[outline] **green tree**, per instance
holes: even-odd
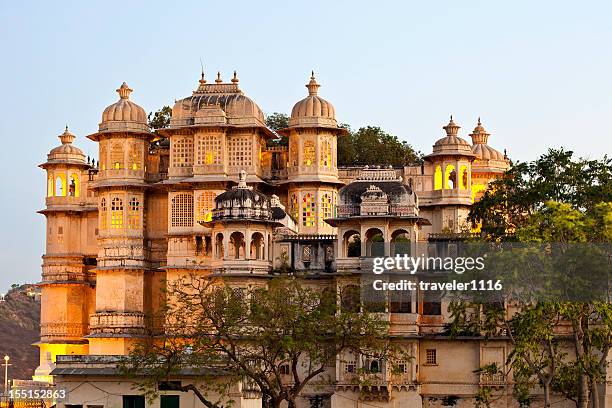
[[[148,124],[151,130],[156,130],[166,128],[170,125],[170,121],[172,114],[172,109],[168,106],[164,106],[155,112],[150,112],[148,115]]]
[[[276,133],[278,130],[287,128],[289,125],[289,116],[285,114],[277,112],[275,112],[269,115],[266,115],[265,120],[267,127]],[[268,143],[269,146],[288,146],[288,137],[277,134],[279,138],[269,140]]]
[[[209,408],[217,408],[231,403],[226,398],[215,399],[210,396],[215,392],[227,395],[227,389],[238,382],[261,393],[271,406],[277,408],[285,401],[291,408],[308,383],[331,384],[330,367],[334,366],[337,357],[349,350],[393,362],[395,356],[388,345],[386,324],[374,314],[346,311],[338,312],[335,292],[320,291],[308,288],[294,278],[276,278],[268,282],[268,287],[239,290],[226,285],[224,281],[190,276],[170,285],[165,313],[165,330],[163,334],[153,335],[134,349],[123,365],[125,373],[147,378],[141,389],[149,395],[155,395],[159,383],[168,381],[186,370],[200,374],[194,383],[173,386],[177,391],[192,392]]]
[[[496,300],[512,307],[512,313],[492,308],[485,308],[478,302],[453,302],[450,307],[453,318],[452,334],[458,334],[467,331],[488,336],[506,333],[513,347],[507,362],[513,372],[515,383],[515,396],[520,400],[528,399],[529,391],[538,384],[544,391],[545,407],[550,406],[550,391],[555,391],[576,402],[577,407],[599,406],[599,387],[605,380],[604,376],[607,358],[612,342],[612,307],[607,298],[607,283],[609,279],[609,246],[592,243],[609,243],[609,232],[612,225],[612,208],[609,203],[595,204],[592,209],[575,210],[571,204],[548,201],[537,211],[526,217],[516,232],[517,240],[521,245],[488,260],[500,270],[497,275],[509,289]],[[571,339],[559,335],[558,329],[560,322],[571,326]],[[570,359],[563,344],[570,346],[574,352]],[[474,277],[464,276],[468,281]]]
[[[482,232],[490,238],[498,238],[513,232],[527,221],[530,215],[542,209],[547,201],[555,201],[569,204],[572,208],[583,211],[592,211],[597,203],[612,202],[612,160],[606,156],[599,160],[576,159],[571,151],[551,149],[533,162],[514,163],[503,177],[491,183],[481,199],[472,206],[468,219],[475,224],[481,224]]]
[[[421,154],[413,149],[407,142],[399,140],[397,136],[392,135],[386,132],[379,127],[375,126],[360,127],[357,131],[349,131],[349,135],[344,138],[339,138],[338,145],[338,163],[341,165],[403,165],[416,163],[421,160]]]

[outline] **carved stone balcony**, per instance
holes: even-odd
[[[108,335],[134,335],[143,334],[145,329],[145,318],[144,313],[138,312],[100,312],[90,316],[90,333],[93,335],[107,334]]]

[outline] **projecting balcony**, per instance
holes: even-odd
[[[336,263],[338,272],[358,272],[361,268],[361,259],[358,257],[352,257],[348,258],[337,258]]]
[[[455,204],[472,205],[472,195],[471,190],[453,189],[440,189],[432,191],[430,196],[426,198],[431,198],[432,204],[436,204],[442,201],[447,204]]]
[[[271,261],[265,260],[239,259],[227,259],[216,259],[211,262],[211,267],[215,273],[230,274],[268,274],[272,267]]]
[[[144,313],[136,312],[102,312],[90,315],[90,333],[94,335],[99,334],[143,334],[145,327],[145,318]]]

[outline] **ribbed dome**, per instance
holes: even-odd
[[[226,191],[215,198],[215,208],[213,211],[213,221],[218,220],[248,219],[265,220],[272,220],[273,216],[272,212],[271,199],[264,194],[253,189],[246,184],[246,172],[242,171],[240,173],[239,184],[231,189]]]
[[[110,131],[137,131],[148,132],[149,130],[147,123],[147,116],[144,109],[135,103],[129,100],[129,96],[132,91],[125,81],[117,91],[119,93],[120,99],[115,103],[107,107],[102,114],[102,120],[99,126],[99,132]]]
[[[235,73],[230,83],[223,83],[219,72],[214,83],[207,83],[202,73],[198,89],[190,96],[176,102],[172,110],[171,127],[177,127],[197,125],[223,125],[250,126],[265,127],[265,121],[263,112],[257,104],[250,98],[243,94],[238,85],[239,81]]]
[[[476,144],[472,146],[472,152],[476,155],[478,159],[483,160],[498,160],[502,161],[506,160],[503,154],[490,146],[485,144]]]
[[[48,155],[48,162],[59,162],[74,163],[85,164],[85,155],[82,150],[71,144],[76,137],[76,136],[69,132],[67,125],[64,132],[59,136],[58,136],[62,144],[59,146],[52,149]]]
[[[306,86],[309,92],[308,96],[294,105],[289,123],[289,127],[337,127],[337,122],[335,116],[335,110],[332,104],[317,95],[320,85],[317,83],[313,71],[310,81]]]
[[[473,144],[472,148],[472,152],[476,155],[478,159],[483,160],[494,160],[505,161],[506,159],[502,153],[491,147],[487,144],[490,134],[486,132],[485,128],[482,125],[481,121],[479,116],[477,124],[473,131],[470,135],[472,139]]]
[[[471,145],[464,139],[458,136],[458,131],[461,126],[456,125],[451,115],[449,123],[442,128],[446,131],[446,136],[436,141],[433,146],[433,155],[440,155],[445,154],[454,155],[458,154],[463,155],[472,155],[471,150]]]

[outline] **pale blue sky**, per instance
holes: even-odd
[[[295,102],[303,97],[310,69],[314,69],[322,86],[319,94],[335,105],[338,119],[353,126],[378,125],[427,153],[452,113],[466,138],[479,115],[492,135],[489,143],[500,150],[506,148],[513,159],[530,160],[551,146],[562,146],[593,158],[612,152],[610,123],[612,115],[612,7],[610,2],[541,1],[402,1],[392,2],[311,0],[300,2],[233,1],[153,2],[118,1],[90,2],[4,2],[0,3],[0,75],[2,86],[0,133],[4,143],[0,153],[0,167],[2,230],[0,234],[0,292],[11,283],[38,281],[44,244],[44,216],[34,213],[44,205],[45,175],[36,165],[44,161],[48,150],[60,143],[56,137],[67,123],[78,138],[75,143],[93,156],[97,147],[82,137],[95,131],[104,107],[117,100],[115,90],[123,80],[135,90],[131,97],[149,112],[188,94],[197,86],[201,57],[209,79],[219,69],[226,80],[236,68],[242,88],[266,112],[289,112]]]

